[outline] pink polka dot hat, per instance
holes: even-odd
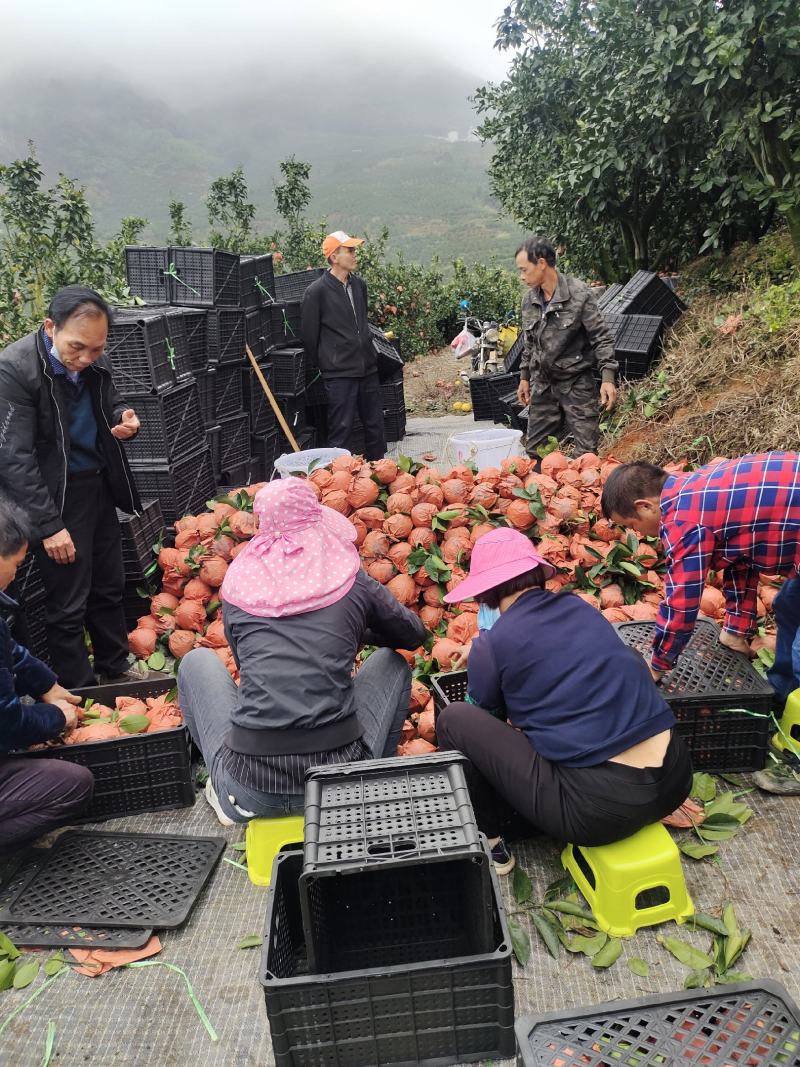
[[[273,618],[296,615],[328,606],[343,598],[353,585],[360,566],[359,554],[354,544],[356,533],[354,526],[341,514],[320,504],[313,490],[303,479],[290,478],[272,481],[256,494],[253,509],[258,521],[258,532],[243,551],[231,562],[222,585],[222,600],[255,616]]]

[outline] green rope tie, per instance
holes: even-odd
[[[289,322],[284,308],[282,308],[284,335],[287,336],[287,331],[293,336],[295,336],[294,332]]]
[[[202,296],[199,292],[187,283],[182,280],[178,274],[176,266],[174,262],[170,262],[168,269],[163,272],[165,277],[168,276],[179,282],[182,285],[198,297]]]
[[[275,303],[274,298],[261,282],[260,278],[256,277],[255,280],[255,285],[263,297],[267,298],[267,303]]]
[[[175,372],[176,368],[176,362],[175,364],[176,355],[175,350],[168,338],[166,341],[167,353],[167,358],[172,371]]]

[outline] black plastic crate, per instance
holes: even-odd
[[[605,1067],[612,1064],[629,1064],[635,1067],[672,1067],[679,1064],[694,1064],[706,1067],[800,1067],[800,1011],[782,985],[769,979],[687,992],[662,994],[519,1018],[516,1027],[519,1067]]]
[[[666,326],[672,326],[687,309],[687,305],[682,301],[675,291],[653,272],[640,270],[617,292],[603,304],[604,311],[622,313],[628,315],[636,314],[656,316],[664,320]]]
[[[206,435],[206,443],[211,452],[214,473],[218,480],[221,473],[221,427],[219,425],[207,428]]]
[[[215,422],[219,422],[221,418],[242,414],[244,410],[243,369],[239,364],[221,364],[217,367],[215,389]]]
[[[297,397],[304,393],[306,384],[305,367],[305,352],[301,345],[273,347],[269,353],[269,359],[273,366],[273,391],[276,396],[283,397]]]
[[[197,386],[204,422],[207,428],[213,426],[217,417],[216,410],[216,369],[211,368],[197,373],[195,380]]]
[[[323,443],[327,441],[328,437],[328,410],[327,405],[318,405],[308,405],[306,408],[306,414],[307,424],[314,428],[318,440]]]
[[[519,373],[500,373],[488,377],[489,392],[492,409],[492,418],[495,423],[504,421],[505,409],[501,402],[502,397],[518,387],[520,378]]]
[[[492,399],[492,391],[489,383],[491,375],[469,375],[469,385],[473,416],[476,421],[491,420],[493,416]]]
[[[602,310],[610,304],[622,290],[623,286],[621,283],[612,283],[606,287],[603,293],[599,296],[597,301],[599,309]]]
[[[188,728],[182,726],[173,729],[95,742],[59,746],[16,754],[29,758],[57,758],[88,767],[94,775],[95,785],[91,805],[81,816],[87,820],[97,820],[124,816],[138,812],[166,810],[194,805],[195,796],[190,755],[190,738]],[[130,696],[143,699],[168,693],[175,685],[175,678],[167,677],[162,679],[93,687],[74,690],[84,701],[90,698],[113,708],[116,696]]]
[[[661,354],[662,349],[663,321],[657,316],[605,312],[604,316],[613,338],[616,357],[619,363],[619,374],[622,379],[634,380],[644,377]]]
[[[300,893],[310,970],[315,973],[465,955],[488,951],[492,940],[492,900],[489,873],[491,861],[478,830],[466,783],[463,756],[448,753],[421,759],[393,758],[312,770],[306,777],[304,846]]]
[[[431,677],[431,686],[434,702],[434,707],[437,712],[450,703],[461,702],[465,701],[467,693],[467,670],[436,674]]]
[[[105,352],[112,365],[115,384],[124,398],[144,396],[171,388],[178,382],[177,363],[169,333],[167,315],[162,312],[153,312],[138,308],[114,309],[113,320],[109,326]]]
[[[255,357],[258,361],[263,357],[267,347],[267,343],[263,333],[262,324],[263,318],[260,307],[246,312],[246,319],[245,332],[247,344]]]
[[[303,857],[299,850],[280,853],[274,862],[261,965],[261,975],[276,1067],[368,1067],[375,1064],[421,1065],[435,1067],[466,1062],[509,1058],[514,1053],[514,1003],[511,967],[511,944],[495,873],[489,871],[493,902],[493,936],[490,950],[485,953],[409,962],[398,965],[380,963],[367,969],[315,975],[308,973],[298,883]],[[385,903],[387,928],[392,926],[391,894]]]
[[[402,372],[404,363],[398,351],[386,337],[382,329],[370,323],[369,326],[373,348],[376,352],[377,368],[381,381],[392,379]]]
[[[252,256],[241,256],[239,268],[240,305],[246,308],[255,308],[271,303],[275,296],[275,279],[272,253]]]
[[[263,458],[260,454],[251,454],[248,461],[247,468],[246,484],[251,486],[259,483],[265,481],[265,466]]]
[[[504,359],[504,369],[506,373],[511,373],[519,371],[524,350],[524,335],[521,329],[511,348]]]
[[[150,614],[150,600],[147,585],[140,577],[126,577],[126,582],[124,588],[122,601],[126,624],[129,631],[135,629],[140,618]]]
[[[139,297],[149,303],[159,304],[168,302],[168,284],[166,275],[169,260],[167,247],[127,246],[124,251],[126,276],[131,294]]]
[[[220,420],[220,470],[226,473],[233,470],[242,464],[246,465],[250,455],[250,429],[249,416],[245,413]]]
[[[222,472],[219,479],[219,483],[215,495],[220,495],[233,493],[239,490],[248,483],[249,461],[249,456],[248,460],[228,470]]]
[[[278,455],[278,433],[276,428],[259,437],[251,436],[251,459],[255,458],[260,462],[262,470],[262,478],[268,480],[272,477],[275,459]]]
[[[152,462],[171,462],[195,450],[204,443],[205,425],[198,389],[194,381],[155,396],[140,397],[137,401],[137,412],[142,426],[134,437],[124,443],[125,451],[132,465],[142,465]]]
[[[186,334],[187,347],[189,362],[192,372],[196,375],[207,370],[209,366],[208,335],[207,326],[207,312],[202,309],[196,309],[180,308],[179,312],[183,318]]]
[[[308,425],[306,404],[304,395],[299,396],[278,398],[278,405],[288,426],[295,438],[302,434]],[[278,440],[278,455],[292,450],[279,424],[277,424]]]
[[[249,360],[242,370],[242,379],[244,403],[244,410],[250,415],[251,434],[259,437],[274,430],[276,423],[275,413]],[[273,366],[271,362],[260,361],[259,368],[271,390],[274,384],[273,373]]]
[[[185,247],[169,247],[169,260],[167,278],[169,303],[191,307],[237,307],[240,300],[239,271],[239,255],[231,252],[209,248]]]
[[[46,601],[46,594],[41,595],[20,605],[19,609],[13,613],[11,624],[11,630],[15,640],[30,651],[37,658],[49,664],[50,656],[45,615]]]
[[[764,767],[771,729],[772,688],[743,655],[730,650],[719,644],[719,628],[711,622],[700,620],[676,664],[662,679],[659,689],[675,715],[679,732],[687,743],[696,770],[735,772],[753,771]],[[615,626],[621,639],[649,659],[655,628],[655,623],[626,623]]]
[[[309,365],[307,361],[306,368],[306,385],[305,392],[307,405],[317,408],[326,408],[328,403],[327,394],[323,377],[321,372],[318,367]]]
[[[159,501],[153,500],[145,503],[138,514],[126,515],[118,512],[122,537],[123,560],[126,578],[141,580],[154,560],[153,547],[163,532],[165,526]]]
[[[300,345],[300,335],[301,305],[299,301],[277,302],[262,310],[262,329],[268,349],[272,345]]]
[[[209,363],[241,363],[246,357],[246,324],[245,311],[238,309],[217,309],[207,312],[207,339]]]
[[[275,275],[275,296],[278,301],[300,301],[308,287],[325,273],[325,268],[315,268],[307,270]]]
[[[206,501],[213,497],[216,484],[210,450],[205,446],[171,464],[154,464],[147,467],[136,467],[133,471],[135,481],[142,499],[156,498],[160,503],[165,523],[171,526],[177,519],[189,514],[195,514],[205,509]]]
[[[527,417],[528,409],[518,402],[516,389],[497,399],[497,416],[494,421],[515,429],[519,429],[523,434],[527,432],[528,417]]]
[[[17,569],[13,585],[8,591],[10,596],[22,605],[41,601],[45,596],[45,589],[41,574],[35,554],[29,551]]]

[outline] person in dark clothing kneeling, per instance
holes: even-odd
[[[342,514],[320,504],[309,483],[292,478],[269,483],[253,498],[259,532],[230,564],[221,589],[225,633],[241,675],[238,689],[218,657],[209,649],[193,649],[182,660],[178,683],[182,712],[210,773],[205,795],[223,824],[303,812],[305,772],[311,767],[394,755],[409,703],[411,676],[407,663],[394,649],[416,649],[427,635],[421,620],[361,569],[355,528]],[[355,657],[364,643],[386,646],[374,651],[353,677]]]
[[[450,704],[438,715],[437,730],[441,749],[455,749],[468,756],[477,772],[470,786],[478,824],[489,840],[498,874],[512,871],[515,862],[500,833],[513,812],[556,840],[587,846],[613,843],[670,814],[685,801],[692,785],[690,754],[675,727],[674,715],[653,682],[644,659],[621,641],[611,625],[594,608],[570,593],[552,593],[543,588],[554,569],[519,531],[498,529],[476,540],[469,577],[444,597],[448,603],[473,598],[499,614],[489,629],[473,641],[468,660],[468,701]]]
[[[81,699],[59,685],[52,670],[13,640],[6,618],[0,616],[0,851],[32,838],[68,821],[89,803],[94,789],[93,775],[87,768],[64,760],[16,758],[7,754],[57,737],[74,729],[78,719],[74,707]],[[18,606],[4,591],[14,579],[17,568],[26,554],[30,535],[26,516],[16,505],[0,499],[0,608],[5,614]],[[32,695],[38,703],[22,704],[20,695]]]

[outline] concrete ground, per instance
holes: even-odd
[[[242,869],[222,860],[183,928],[162,935],[163,951],[158,959],[183,968],[220,1039],[212,1043],[192,1006],[181,976],[165,968],[112,971],[96,979],[64,974],[13,1019],[12,1015],[42,984],[41,976],[27,990],[0,992],[0,1063],[5,1067],[39,1067],[44,1061],[48,1022],[56,1024],[55,1052],[50,1064],[67,1067],[266,1067],[274,1063],[259,976],[260,949],[237,949],[240,939],[263,930],[268,891],[252,885]],[[800,1000],[800,798],[776,798],[753,792],[745,797],[756,813],[734,840],[722,843],[718,863],[684,861],[688,885],[698,911],[715,912],[726,902],[733,902],[740,925],[753,928],[753,939],[737,968],[755,977],[781,981],[794,998]],[[551,959],[531,930],[532,954],[524,969],[513,963],[517,1016],[681,989],[687,972],[656,940],[657,933],[681,937],[704,949],[711,935],[689,934],[672,927],[643,931],[625,943],[623,956],[610,970],[594,970],[586,957],[561,953],[558,960]],[[223,836],[231,845],[243,837],[242,828],[222,829],[201,794],[193,808],[127,818],[101,824],[102,830]],[[430,450],[440,456],[449,435],[475,425],[471,419],[409,419],[408,436],[396,451],[418,458]],[[554,842],[538,839],[515,844],[516,857],[532,878],[534,899],[541,899],[545,886],[560,874],[558,848]],[[624,962],[634,956],[650,963],[649,978],[636,977]],[[506,908],[514,911],[508,878],[502,881]],[[238,863],[241,853],[228,849],[224,856]]]

